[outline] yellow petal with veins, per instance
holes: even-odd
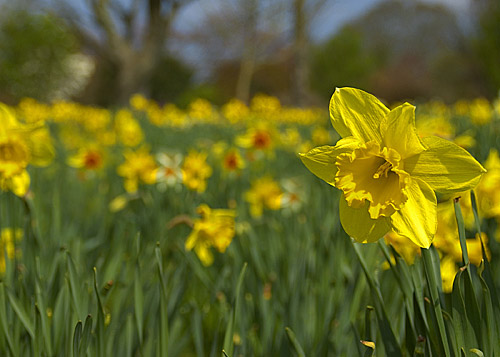
[[[411,176],[422,180],[429,184],[432,189],[442,194],[447,195],[453,193],[467,191],[473,188],[478,184],[482,174],[486,172],[482,165],[464,149],[449,141],[435,136],[432,136],[421,139],[427,148],[423,153],[404,159],[404,168]]]
[[[340,219],[342,226],[347,234],[358,242],[363,243],[369,243],[374,242],[383,237],[391,229],[390,218],[381,216],[377,219],[371,219],[368,210],[368,202],[366,202],[364,206],[359,208],[355,208],[348,205],[343,194],[340,199],[339,208]]]
[[[306,153],[299,153],[300,158],[306,167],[314,174],[321,179],[333,186],[334,184],[334,180],[337,169],[335,163],[337,156],[343,153],[350,152],[360,145],[360,142],[356,139],[352,137],[348,137],[338,141],[335,146],[323,146],[315,148]]]
[[[390,111],[385,119],[381,124],[380,129],[384,145],[397,151],[403,159],[420,153],[425,150],[416,131],[415,122],[415,107],[407,103],[399,106]]]
[[[374,96],[361,90],[353,88],[336,88],[336,89],[330,100],[330,116],[332,124],[341,137],[352,136],[364,142],[375,140],[381,144],[382,139],[379,127],[381,123],[389,112],[388,108]]]
[[[423,248],[428,248],[432,242],[435,233],[437,228],[437,202],[435,194],[431,187],[426,183],[418,179],[412,178],[406,190],[408,200],[401,209],[397,211],[390,217],[393,228],[395,232],[410,239],[414,243]]]

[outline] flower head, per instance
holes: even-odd
[[[154,184],[156,181],[158,168],[153,157],[149,152],[147,147],[144,146],[135,151],[129,150],[124,151],[125,162],[118,167],[117,171],[119,175],[125,178],[124,186],[127,192],[133,192],[137,191],[139,183],[150,184]]]
[[[186,156],[182,169],[182,173],[183,183],[191,190],[201,193],[205,191],[207,183],[206,181],[212,174],[212,168],[206,163],[207,154],[202,152],[192,151]]]
[[[408,238],[420,247],[429,248],[437,228],[436,197],[435,191],[447,195],[468,190],[476,186],[485,170],[469,153],[455,144],[435,136],[420,139],[415,128],[415,107],[407,103],[390,110],[372,95],[354,88],[337,88],[330,102],[330,114],[332,124],[341,137],[335,146],[321,146],[301,155],[302,161],[311,172],[342,191],[340,203],[340,218],[345,231],[359,242],[374,242],[391,230]]]
[[[211,209],[207,204],[202,204],[197,208],[197,212],[201,215],[201,219],[195,219],[193,223],[193,230],[186,240],[185,247],[188,251],[194,249],[201,262],[206,266],[213,264],[213,255],[210,249],[212,247],[216,248],[219,252],[223,253],[230,244],[235,233],[235,211],[227,209]]]
[[[3,228],[0,232],[0,274],[5,273],[6,267],[6,262],[5,258],[10,260],[14,259],[16,253],[15,242],[21,239],[23,234],[22,229],[16,228],[17,229],[9,228]]]
[[[0,190],[5,191],[11,191],[18,196],[24,196],[29,189],[30,179],[27,169],[28,165],[45,166],[50,163],[54,155],[54,151],[51,138],[48,130],[44,127],[43,122],[39,122],[32,124],[23,124],[16,119],[11,109],[1,104],[0,106]]]
[[[251,188],[245,194],[245,199],[250,205],[250,212],[253,217],[261,217],[264,209],[265,208],[273,210],[277,210],[281,208],[282,202],[283,192],[279,185],[275,180],[268,176],[265,176],[252,182]]]

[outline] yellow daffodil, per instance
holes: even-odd
[[[227,120],[232,124],[234,124],[242,121],[248,117],[250,111],[246,104],[241,101],[237,99],[232,99],[222,107],[222,113]]]
[[[227,150],[223,158],[222,166],[224,170],[224,172],[229,173],[236,173],[240,172],[244,167],[245,169],[245,162],[242,157],[238,150],[234,148]]]
[[[313,129],[313,130],[311,134],[311,139],[314,145],[324,145],[329,143],[330,141],[330,135],[329,131],[322,126],[318,125]]]
[[[6,267],[6,258],[10,260],[14,259],[16,252],[15,245],[15,241],[21,240],[23,233],[22,229],[3,228],[0,233],[0,274],[5,273]]]
[[[488,218],[495,217],[500,218],[500,158],[497,149],[491,149],[488,157],[485,163],[485,166],[488,171],[482,178],[476,190],[480,212],[484,216]]]
[[[488,124],[492,120],[493,114],[493,109],[490,104],[488,100],[484,98],[477,98],[470,103],[469,113],[472,123],[479,125],[483,125]]]
[[[301,155],[302,161],[311,172],[328,183],[342,190],[340,202],[340,219],[346,233],[360,242],[374,242],[391,230],[408,238],[420,247],[429,248],[437,228],[436,191],[447,195],[472,189],[486,170],[465,150],[446,140],[433,136],[420,139],[415,128],[415,107],[407,103],[390,110],[372,95],[354,88],[337,88],[330,101],[330,115],[333,126],[342,138],[335,146],[321,146]]]
[[[137,191],[139,183],[152,184],[156,182],[157,172],[158,168],[152,155],[151,157],[148,147],[142,147],[135,151],[128,150],[123,153],[126,161],[117,168],[117,171],[119,175],[125,178],[124,187],[127,192],[133,192]]]
[[[193,223],[193,230],[186,240],[185,247],[188,250],[194,250],[200,260],[206,267],[213,263],[213,255],[210,248],[215,247],[219,252],[223,253],[231,242],[235,234],[235,211],[227,209],[211,209],[207,204],[202,204],[197,208],[197,212],[201,215],[201,219],[195,219]]]
[[[266,176],[253,181],[250,190],[245,193],[245,200],[250,203],[250,212],[253,217],[261,217],[264,209],[265,208],[273,210],[277,210],[281,208],[283,193],[278,183],[270,177]]]
[[[447,293],[451,293],[453,289],[453,283],[456,275],[458,271],[458,268],[455,261],[450,257],[445,257],[440,260],[440,268],[442,283],[443,292]]]
[[[98,170],[102,168],[104,164],[104,153],[102,149],[96,145],[89,144],[84,147],[80,148],[76,153],[68,158],[68,164],[69,166],[85,170]]]
[[[132,95],[129,100],[130,106],[134,109],[140,111],[145,111],[149,104],[149,100],[142,95],[143,94],[137,93],[133,95]]]
[[[201,193],[205,191],[207,183],[206,181],[212,174],[212,168],[206,163],[207,153],[199,152],[192,150],[186,157],[183,164],[182,169],[182,176],[184,185],[191,190]]]
[[[51,138],[47,129],[43,126],[43,122],[39,122],[32,124],[23,124],[18,121],[11,110],[0,103],[0,189],[4,191],[11,191],[18,196],[23,196],[27,193],[30,183],[30,179],[27,169],[28,165],[45,166],[50,163],[54,155],[54,151]]]
[[[131,112],[125,109],[121,109],[116,113],[115,122],[115,128],[119,139],[125,146],[134,147],[138,145],[142,142],[144,135],[141,127],[137,121],[134,118]]]

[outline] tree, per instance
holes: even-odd
[[[313,57],[311,63],[311,83],[312,87],[320,96],[326,100],[331,96],[335,87],[349,86],[361,88],[367,88],[369,85],[370,76],[381,66],[384,59],[383,55],[377,55],[365,46],[362,32],[352,26],[344,26],[339,33],[326,42],[316,47],[313,53]]]
[[[311,100],[310,75],[310,35],[310,25],[313,19],[326,2],[325,0],[294,0],[292,4],[293,32],[293,42],[292,46],[293,58],[292,64],[293,68],[292,73],[292,97],[295,104],[299,106],[310,104]]]
[[[495,0],[483,0],[481,3],[482,9],[480,12],[478,32],[474,42],[478,60],[481,64],[483,74],[489,86],[490,96],[497,96],[500,89],[500,4]]]
[[[97,69],[90,86],[93,90],[87,90],[85,100],[102,104],[125,103],[133,93],[141,91],[148,93],[151,74],[165,54],[165,44],[170,32],[172,23],[180,8],[190,0],[150,0],[146,1],[134,0],[127,1],[109,0],[89,0],[89,8],[95,28],[99,29],[100,33],[96,36],[95,31],[89,31],[79,20],[79,12],[66,0],[63,4],[63,11],[78,36],[96,57],[97,61]]]
[[[23,97],[32,97],[39,100],[46,101],[52,99],[71,76],[70,69],[68,62],[72,54],[76,53],[77,47],[76,41],[60,19],[50,14],[31,14],[22,10],[4,8],[0,21],[0,101],[16,102]]]

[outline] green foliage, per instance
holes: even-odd
[[[35,14],[20,10],[7,10],[0,17],[0,41],[1,45],[0,58],[0,96],[5,100],[16,101],[23,97],[31,97],[41,100],[48,100],[70,77],[67,61],[69,57],[76,49],[76,40],[58,18],[50,14]]]
[[[18,246],[21,253],[7,263],[5,274],[0,277],[0,355],[109,356],[291,356],[363,356],[460,355],[462,348],[466,356],[498,354],[500,311],[494,275],[499,270],[486,262],[477,269],[465,263],[457,277],[452,294],[444,295],[440,286],[439,259],[433,250],[423,251],[423,258],[409,266],[394,249],[383,244],[352,244],[338,221],[338,192],[309,173],[291,151],[276,149],[276,160],[261,161],[261,169],[280,178],[289,175],[300,181],[308,199],[297,212],[271,211],[258,220],[250,217],[243,195],[256,172],[248,171],[230,180],[215,169],[208,192],[198,194],[185,190],[161,192],[153,186],[142,186],[138,194],[121,212],[109,212],[108,203],[123,191],[122,180],[114,171],[121,157],[113,157],[107,172],[84,178],[75,169],[67,167],[61,154],[49,168],[30,168],[32,195],[24,200],[7,193],[0,194],[0,227],[24,227],[25,234]],[[193,214],[199,203],[208,203],[211,207],[226,208],[230,200],[238,203],[238,233],[224,254],[216,252],[214,265],[205,267],[193,252],[185,250],[184,243],[191,229],[185,224],[169,225],[176,217]],[[231,142],[236,131],[234,127],[198,125],[183,129],[155,127],[144,120],[143,125],[148,143],[155,149],[164,148],[185,152],[197,142],[207,145],[220,140]],[[490,134],[478,144],[488,148],[497,137],[486,126],[481,129]],[[456,212],[460,233],[457,238],[464,238],[460,214]],[[477,219],[476,230],[481,230],[474,199],[472,202]],[[382,262],[387,262],[389,269],[382,269]]]
[[[349,86],[360,88],[366,88],[369,82],[369,77],[381,64],[383,60],[383,56],[377,56],[369,50],[364,45],[362,33],[354,28],[348,26],[343,28],[340,32],[327,42],[317,47],[312,56],[311,71],[311,85],[313,89],[323,97],[327,99],[331,96],[332,88],[338,87]]]
[[[161,59],[152,72],[149,84],[150,90],[150,98],[160,102],[177,102],[184,92],[190,88],[193,71],[186,64],[175,58],[170,56],[166,56]]]
[[[482,69],[485,77],[489,85],[490,92],[492,96],[496,96],[500,87],[500,66],[498,65],[500,62],[500,46],[498,45],[500,42],[500,6],[497,1],[491,0],[486,2],[486,5],[480,17],[479,26],[479,32],[475,42],[475,46],[479,62],[482,64]]]

